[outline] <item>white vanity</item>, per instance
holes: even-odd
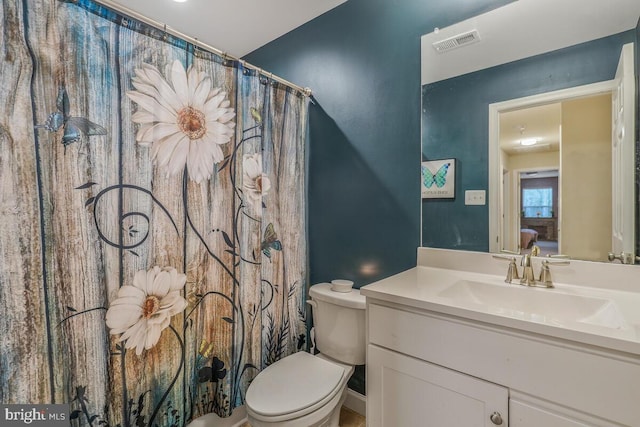
[[[573,261],[567,266],[551,267],[555,289],[534,288],[504,283],[507,264],[484,253],[418,248],[418,267],[361,288],[361,293],[367,297],[368,346],[367,363],[367,426],[372,427],[449,427],[502,426],[523,427],[640,426],[640,271],[635,266]],[[537,274],[542,259],[533,259]]]

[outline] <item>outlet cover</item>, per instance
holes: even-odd
[[[486,205],[486,190],[465,190],[465,205]]]

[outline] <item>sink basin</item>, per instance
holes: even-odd
[[[561,293],[548,289],[522,287],[518,285],[512,285],[494,284],[469,280],[459,280],[440,292],[437,296],[443,298],[450,299],[452,303],[461,306],[519,319],[560,326],[571,324],[580,323],[616,329],[621,329],[625,326],[625,322],[615,302],[611,300],[587,296]]]

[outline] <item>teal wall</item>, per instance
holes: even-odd
[[[415,266],[420,230],[419,163],[420,154],[420,36],[424,34],[510,2],[505,0],[350,0],[345,3],[245,57],[248,61],[295,83],[312,88],[317,104],[310,106],[309,171],[309,231],[311,284],[342,277],[353,280],[358,287]]]
[[[488,190],[488,104],[606,80],[614,78],[622,45],[635,40],[635,30],[629,31],[597,40],[423,86],[422,143],[422,155],[424,160],[456,157],[456,200],[442,199],[425,199],[422,203],[422,246],[480,251],[488,251],[488,208],[491,195],[487,191],[487,206],[464,206],[464,190]]]
[[[438,27],[442,28],[508,3],[513,0],[348,0],[347,2],[245,57],[248,61],[290,81],[313,88],[316,104],[310,105],[308,150],[309,156],[309,222],[310,282],[316,283],[337,278],[351,279],[359,287],[415,266],[420,233],[420,37]],[[348,386],[364,394],[364,368],[360,365]]]

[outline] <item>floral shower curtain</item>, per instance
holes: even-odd
[[[306,232],[304,202],[305,165],[304,150],[307,102],[303,95],[233,61],[218,56],[86,0],[3,0],[0,9],[0,173],[1,197],[0,258],[0,403],[70,403],[73,425],[138,426],[181,426],[206,412],[226,416],[243,403],[247,385],[263,367],[305,346]]]

